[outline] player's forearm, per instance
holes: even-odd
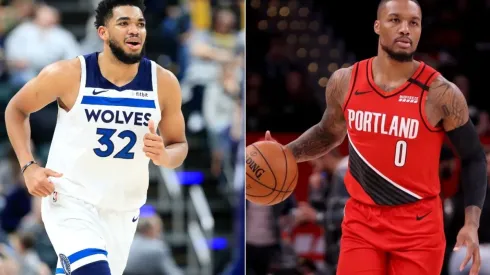
[[[292,151],[292,152],[297,162],[303,162],[315,159],[325,154],[331,150],[339,145],[342,141],[345,135],[334,133],[328,130],[317,124],[309,129],[298,138],[285,146]]]
[[[21,111],[17,109],[14,105],[10,103],[6,108],[5,113],[6,127],[9,139],[16,154],[21,167],[28,163],[30,161],[34,160],[34,158],[31,151],[30,144],[31,131],[29,121],[29,116],[25,114]]]
[[[179,142],[181,143],[176,143],[166,146],[166,150],[169,157],[168,159],[168,163],[165,164],[165,167],[173,169],[178,167],[181,166],[185,159],[187,155],[188,151],[188,146],[187,142]]]
[[[487,184],[486,159],[482,148],[480,155],[477,159],[476,155],[473,159],[462,159],[462,174],[461,176],[465,207],[465,224],[479,225],[481,209],[482,209],[486,196],[488,183]]]
[[[479,225],[480,215],[486,196],[488,183],[487,180],[487,163],[485,153],[478,137],[477,133],[470,119],[465,124],[453,130],[447,132],[448,137],[456,150],[461,160],[461,177],[465,209],[465,222],[474,225]]]

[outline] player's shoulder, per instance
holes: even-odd
[[[332,74],[331,79],[333,78],[336,79],[346,79],[350,78],[351,75],[355,64],[348,67],[341,68],[337,70]]]
[[[156,69],[156,74],[158,81],[158,86],[162,86],[175,85],[179,83],[177,78],[174,73],[169,70],[164,68],[156,62],[151,61],[155,63]]]
[[[430,84],[429,87],[429,95],[433,95],[433,96],[437,95],[441,96],[454,95],[459,95],[463,96],[463,95],[459,88],[452,82],[447,79],[441,74],[438,74]]]
[[[465,97],[459,88],[455,84],[444,77],[443,75],[439,74],[432,82],[429,86],[429,92],[427,98],[433,105],[438,106],[442,106],[450,104],[451,105],[466,105],[466,101]]]
[[[58,61],[46,66],[40,73],[37,78],[60,81],[69,81],[75,79],[79,79],[81,71],[81,63],[78,57],[73,59],[65,60]]]
[[[348,92],[344,89],[347,88],[350,82],[350,79],[355,65],[352,65],[352,66],[341,68],[332,73],[328,82],[330,85],[330,87],[335,87],[340,88],[346,92]]]

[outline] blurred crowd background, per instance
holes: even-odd
[[[266,130],[271,130],[273,137],[282,143],[287,143],[319,121],[325,107],[324,91],[330,75],[339,68],[351,66],[355,62],[377,55],[377,37],[373,30],[378,1],[347,1],[247,0],[247,62],[246,87],[247,145],[262,138]],[[349,161],[345,141],[342,146],[321,158],[310,163],[300,164],[300,176],[295,195],[283,203],[272,207],[262,207],[248,203],[246,236],[247,256],[247,274],[262,275],[269,271],[278,274],[334,274],[338,258],[340,233],[344,203],[348,197],[342,181]],[[423,61],[439,70],[445,77],[456,84],[467,98],[471,116],[487,152],[490,152],[489,101],[485,100],[487,75],[486,70],[490,57],[490,36],[488,32],[480,31],[479,26],[486,24],[490,11],[490,1],[480,0],[419,0],[423,11],[423,28],[421,41],[415,58]],[[464,210],[462,198],[460,176],[460,161],[447,141],[440,156],[440,175],[444,205],[447,250],[443,274],[468,274],[468,270],[458,271],[465,252],[453,252],[456,236],[464,221]],[[490,262],[490,215],[487,201],[482,214],[479,234],[483,267],[479,274],[490,274],[488,266]]]
[[[151,178],[147,204],[142,208],[136,235],[125,274],[129,275],[160,274],[243,274],[243,201],[243,151],[243,142],[244,126],[242,113],[244,73],[244,2],[237,0],[146,0],[147,35],[146,56],[175,73],[181,82],[189,146],[189,155],[184,165],[175,171],[150,166]],[[25,187],[16,157],[9,144],[4,123],[4,110],[10,98],[45,66],[58,60],[74,58],[79,55],[102,50],[102,42],[98,37],[94,24],[94,9],[100,0],[0,0],[0,124],[0,274],[17,275],[35,275],[54,274],[57,258],[44,229],[40,216],[39,200],[31,198]],[[32,144],[39,162],[45,163],[56,121],[58,107],[53,103],[30,117],[32,130]]]

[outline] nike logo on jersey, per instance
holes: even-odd
[[[96,95],[107,92],[110,90],[106,90],[96,91],[94,88],[93,93],[93,95]]]
[[[370,93],[373,91],[362,91],[356,90],[354,94],[356,95],[360,95]]]
[[[430,214],[432,211],[430,211],[424,215],[420,216],[418,215],[416,216],[416,220],[419,220],[417,221],[421,220]]]
[[[138,220],[139,216],[135,217],[133,217],[132,222],[136,222]]]
[[[347,118],[348,122],[347,124],[350,129],[362,132],[378,133],[408,139],[417,139],[420,122],[416,119],[398,116],[391,116],[381,113],[348,109]]]

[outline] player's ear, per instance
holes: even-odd
[[[374,25],[374,31],[378,36],[380,31],[380,29],[379,31],[380,25],[380,24],[379,20],[375,20]]]
[[[105,41],[106,40],[108,39],[108,35],[107,28],[103,27],[105,26],[100,26],[97,30],[98,34],[101,39]]]

